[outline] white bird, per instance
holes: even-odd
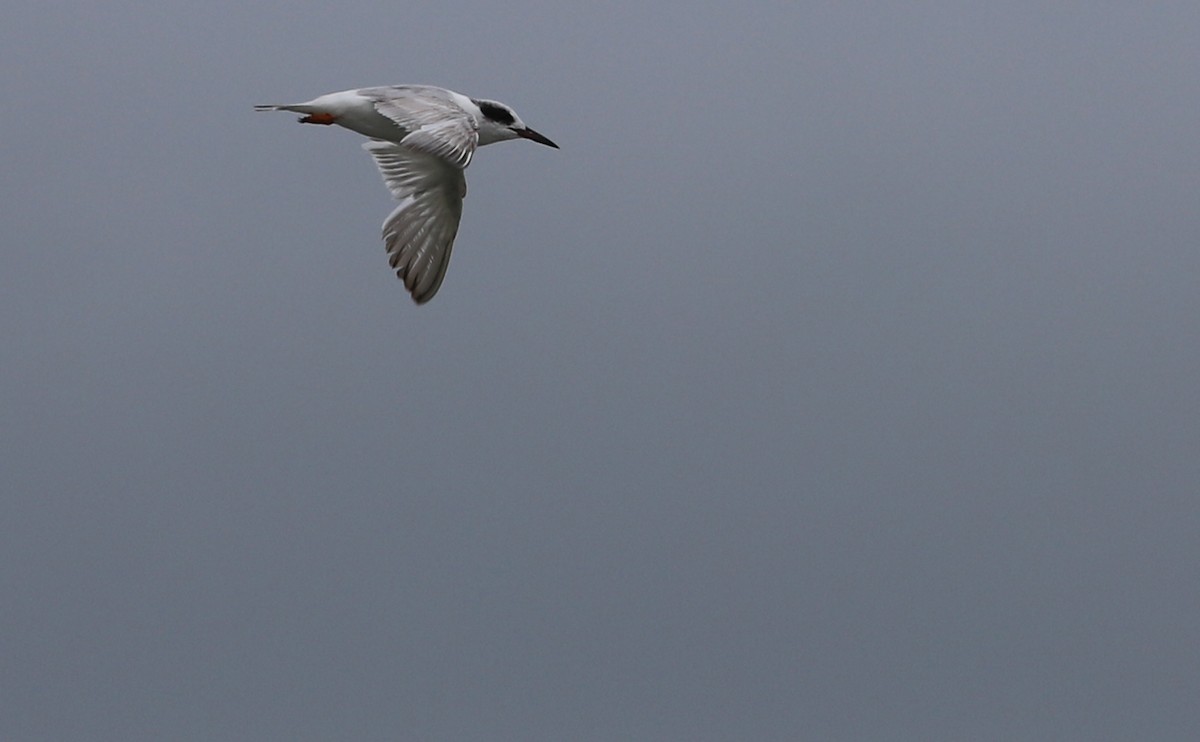
[[[286,111],[302,113],[301,123],[342,126],[372,139],[362,146],[371,154],[394,198],[400,202],[383,224],[382,232],[390,263],[418,305],[434,297],[443,280],[460,221],[466,189],[464,172],[478,146],[521,137],[558,149],[558,145],[527,126],[508,105],[491,100],[471,98],[443,88],[416,84],[357,89],[327,94],[302,104],[256,105],[255,111]]]

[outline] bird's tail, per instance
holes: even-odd
[[[305,104],[270,104],[266,105],[255,105],[254,110],[259,112],[266,111],[285,111],[310,114],[319,111],[316,107]]]

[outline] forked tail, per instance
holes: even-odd
[[[314,113],[317,109],[312,106],[301,104],[272,104],[268,105],[254,105],[254,111],[287,111],[301,113]]]
[[[308,104],[293,104],[281,105],[272,104],[268,105],[258,105],[254,106],[254,111],[285,111],[306,114],[299,119],[300,123],[329,125],[335,122],[335,116],[323,110],[319,107]]]

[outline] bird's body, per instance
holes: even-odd
[[[301,123],[336,124],[372,139],[363,146],[374,158],[389,190],[400,203],[383,224],[383,235],[390,262],[418,304],[430,300],[442,284],[460,219],[466,188],[464,172],[478,146],[521,137],[557,148],[556,144],[526,126],[509,106],[491,100],[473,99],[456,92],[432,86],[400,85],[349,90],[324,95],[305,103],[255,106],[258,111],[280,110],[304,114]]]

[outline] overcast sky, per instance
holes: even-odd
[[[0,24],[0,224],[0,472],[0,739],[9,740],[1101,740],[1200,739],[1200,4],[1182,3],[608,3],[201,3],[112,1],[8,6]],[[516,141],[484,148],[474,160],[455,255],[438,297],[418,308],[388,268],[378,227],[393,205],[357,134],[252,111],[253,104],[302,101],[333,90],[390,83],[429,83],[506,102],[562,151]]]

